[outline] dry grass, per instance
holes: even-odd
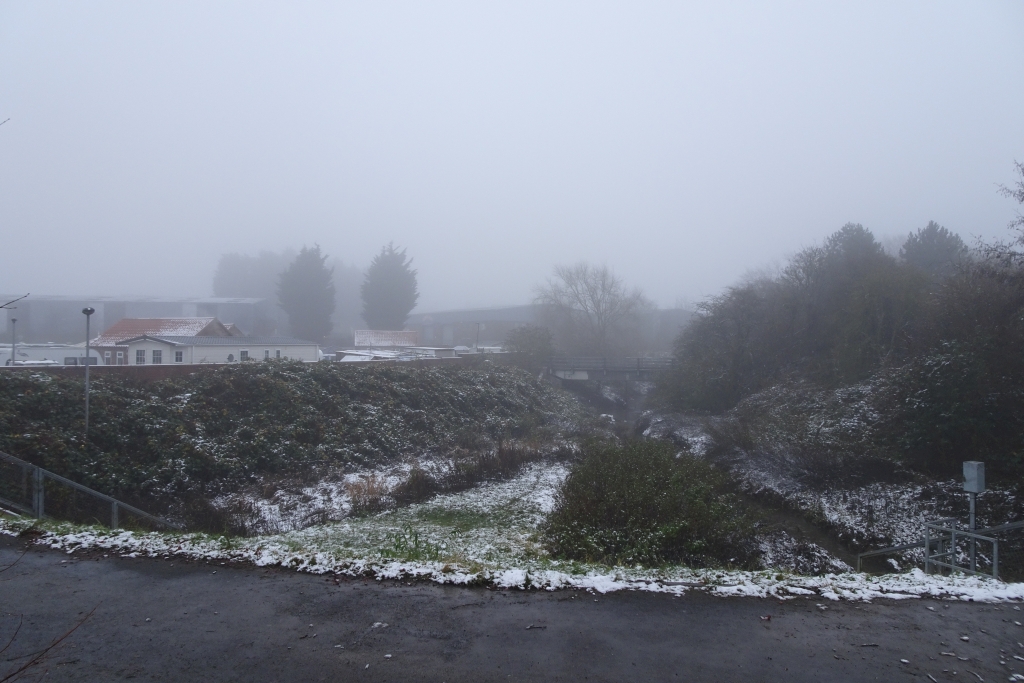
[[[372,514],[386,510],[393,506],[393,499],[391,495],[391,491],[384,478],[371,473],[362,477],[360,481],[352,483],[347,486],[347,491],[351,499],[351,514],[356,516]]]

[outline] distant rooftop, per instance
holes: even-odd
[[[106,330],[91,343],[97,346],[111,346],[122,344],[125,340],[145,336],[182,336],[186,337],[207,336],[229,337],[231,334],[227,328],[214,317],[186,317],[182,318],[124,318]]]
[[[165,342],[173,345],[188,346],[251,346],[256,347],[261,346],[270,348],[274,346],[297,345],[314,346],[316,342],[287,337],[265,337],[255,336],[245,337],[233,336],[229,337],[195,336],[153,335],[146,334],[123,340],[122,344],[145,339]]]

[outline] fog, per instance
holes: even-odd
[[[850,220],[864,224],[885,240],[936,221],[970,239],[1005,237],[1016,206],[995,190],[1013,181],[1013,161],[1024,158],[1024,3],[738,3],[736,4],[630,3],[31,3],[0,4],[0,121],[0,187],[0,293],[210,295],[219,255],[320,245],[328,256],[362,268],[389,240],[408,249],[419,272],[420,310],[525,303],[557,264],[584,260],[607,264],[663,307],[701,299],[744,275],[821,240]]]

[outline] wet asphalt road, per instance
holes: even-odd
[[[676,681],[929,681],[1008,681],[1013,671],[1024,672],[1024,629],[1014,623],[1024,616],[1011,605],[950,604],[931,600],[879,601],[873,604],[830,603],[821,611],[815,599],[777,600],[718,598],[695,592],[679,598],[639,593],[595,595],[579,591],[542,592],[500,591],[331,578],[245,565],[108,557],[98,553],[70,555],[33,546],[12,568],[0,572],[0,648],[23,620],[17,639],[0,657],[0,679],[96,608],[95,613],[34,669],[28,680],[67,681],[155,680],[176,681]],[[0,569],[19,558],[26,541],[0,535]]]

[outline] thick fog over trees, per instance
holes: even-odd
[[[966,248],[960,236],[933,222],[908,235],[898,258],[885,253],[869,229],[849,223],[824,241],[795,255],[778,275],[761,277],[734,286],[700,304],[698,316],[676,339],[673,370],[661,387],[669,401],[680,408],[717,414],[735,407],[760,429],[786,429],[802,435],[798,450],[825,452],[816,434],[808,434],[808,413],[819,410],[818,423],[839,415],[858,425],[855,445],[846,445],[862,455],[881,455],[934,473],[953,474],[964,460],[986,460],[997,474],[1018,476],[1024,469],[1024,364],[1020,351],[1024,346],[1024,222],[1019,216],[1010,223],[1012,238]],[[1024,165],[1017,164],[1018,179],[1001,193],[1024,205]],[[815,476],[842,475],[834,463],[814,462]],[[836,391],[827,400],[813,394],[823,389]]]
[[[639,288],[630,288],[607,266],[596,266],[583,262],[570,266],[555,266],[553,277],[537,291],[536,301],[543,309],[542,317],[555,334],[559,346],[564,350],[580,354],[597,356],[620,355],[630,352],[637,353],[642,349],[642,337],[645,315],[653,306]]]
[[[363,318],[372,329],[385,330],[402,330],[408,316],[415,306],[419,297],[417,285],[417,271],[411,268],[411,259],[407,257],[406,250],[397,248],[389,242],[371,262],[360,290],[363,303]]]
[[[217,294],[275,296],[276,277],[303,246],[320,245],[336,275],[335,332],[355,324],[363,308],[358,292],[338,284],[342,276],[358,283],[382,244],[394,241],[416,258],[421,311],[529,303],[555,266],[583,261],[608,267],[662,308],[720,293],[751,267],[787,260],[850,221],[868,227],[883,245],[934,220],[973,246],[975,238],[1000,239],[1014,214],[993,188],[1012,182],[1012,161],[1024,159],[1022,4],[1016,2],[966,3],[735,4],[525,2],[512,6],[336,3],[300,6],[252,3],[131,3],[107,1],[59,6],[16,1],[0,5],[0,125],[0,293],[199,296]]]
[[[325,265],[327,259],[318,245],[311,248],[303,248],[295,259],[279,277],[277,291],[277,299],[288,316],[292,333],[301,338],[321,342],[325,341],[332,329],[331,318],[335,308],[335,288],[332,281],[333,271]]]

